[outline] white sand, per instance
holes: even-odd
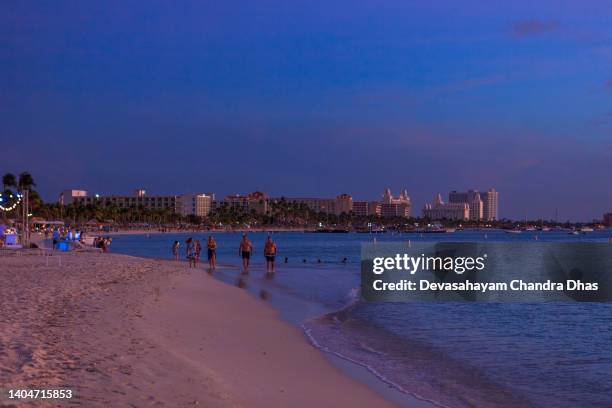
[[[62,267],[58,267],[58,257],[52,257],[48,267],[45,258],[37,255],[0,256],[0,388],[72,388],[77,396],[75,401],[87,407],[160,406],[249,406],[283,407],[340,406],[387,406],[391,404],[365,386],[344,375],[307,341],[299,330],[279,320],[275,311],[264,302],[237,288],[221,283],[200,270],[189,271],[184,265],[111,254],[81,254],[61,255]],[[8,401],[0,399],[0,406]]]

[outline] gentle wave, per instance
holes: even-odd
[[[454,361],[431,347],[399,337],[385,330],[354,318],[352,313],[354,309],[360,306],[361,301],[355,301],[340,310],[303,322],[302,327],[308,339],[314,347],[365,368],[379,379],[400,392],[443,408],[486,407],[531,407],[535,405],[528,399],[490,381],[476,369]]]

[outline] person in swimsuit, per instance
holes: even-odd
[[[268,236],[265,244],[264,251],[264,255],[266,259],[267,273],[269,275],[273,275],[275,271],[274,272],[275,262],[275,258],[277,251],[277,247],[271,236]]]
[[[190,269],[191,268],[196,266],[196,253],[195,244],[192,238],[188,238],[186,241],[186,256],[188,260]]]
[[[217,245],[216,241],[212,235],[208,237],[207,246],[207,250],[209,266],[212,271],[216,268],[216,253]]]
[[[179,259],[179,249],[180,245],[179,241],[174,241],[172,248],[173,259],[176,261],[180,260]]]
[[[241,240],[239,248],[239,254],[242,258],[243,266],[243,274],[248,274],[248,270],[250,259],[251,253],[253,249],[253,246],[251,242],[248,238],[246,234],[243,234],[242,240]]]
[[[196,268],[199,263],[201,255],[202,248],[201,243],[199,239],[195,239],[194,241],[195,251],[195,264]]]

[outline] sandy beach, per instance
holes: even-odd
[[[0,258],[0,310],[0,388],[61,388],[73,390],[75,396],[70,405],[90,406],[197,406],[214,407],[237,406],[388,406],[392,405],[369,388],[345,375],[308,342],[301,331],[279,320],[275,311],[263,301],[238,288],[217,281],[202,269],[190,270],[183,264],[111,254],[77,253],[48,257],[40,256],[38,251],[25,252],[20,256],[3,254]],[[2,396],[0,406],[20,406]],[[65,406],[57,402],[47,402],[36,406]]]

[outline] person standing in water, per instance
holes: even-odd
[[[264,251],[264,255],[266,259],[267,275],[273,275],[275,271],[274,272],[275,262],[275,258],[277,251],[277,247],[271,236],[268,236],[265,244]]]
[[[208,238],[207,245],[207,251],[209,266],[212,271],[216,268],[216,253],[217,245],[216,241],[212,235],[211,234]]]
[[[195,244],[192,238],[191,237],[186,240],[186,256],[188,260],[190,269],[191,268],[196,266],[196,251]]]
[[[176,262],[177,261],[179,260],[179,249],[180,245],[179,241],[175,240],[172,246],[172,250],[173,258]]]
[[[200,261],[201,254],[202,248],[201,243],[199,239],[195,239],[194,241],[195,253],[195,267],[197,267]]]
[[[241,240],[239,248],[239,254],[242,258],[243,266],[243,274],[248,274],[248,271],[251,253],[253,249],[253,246],[251,242],[248,238],[246,234],[243,234],[242,240]]]

